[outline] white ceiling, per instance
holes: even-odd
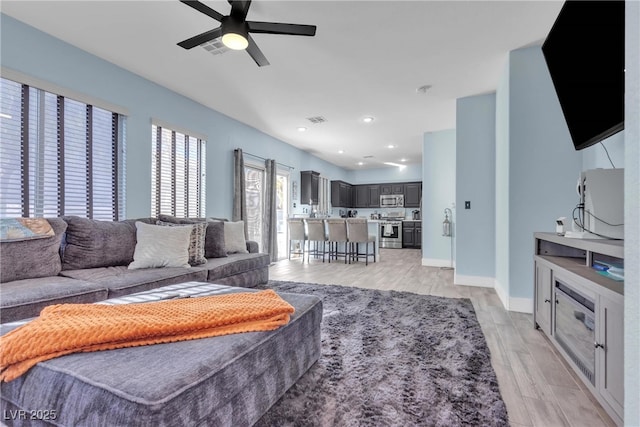
[[[256,0],[251,4],[247,20],[296,23],[317,25],[317,35],[313,37],[254,34],[254,39],[270,62],[270,66],[258,67],[246,52],[229,51],[215,56],[199,47],[187,51],[175,45],[180,41],[218,26],[216,21],[177,1],[1,1],[2,12],[290,144],[347,169],[386,167],[381,162],[421,162],[423,133],[455,128],[455,99],[494,91],[510,50],[541,42],[549,31],[564,1],[290,1]],[[205,4],[225,15],[231,10],[228,2],[203,0]],[[313,125],[306,118],[322,115],[328,122]],[[416,89],[424,85],[433,85],[425,94],[416,93]],[[370,125],[361,121],[367,115],[376,118]],[[300,125],[309,128],[306,132],[298,132]]]

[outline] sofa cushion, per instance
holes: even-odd
[[[0,283],[10,282],[16,280],[53,276],[57,275],[61,269],[60,248],[62,239],[67,226],[66,222],[59,218],[49,218],[49,222],[54,231],[55,235],[50,237],[18,241],[0,242]]]
[[[0,285],[0,295],[1,319],[2,323],[38,316],[43,307],[54,304],[69,303],[92,303],[106,299],[108,295],[107,289],[103,285],[61,276],[17,280]]]
[[[202,266],[186,269],[187,268],[159,268],[139,269],[131,270],[124,266],[116,266],[91,269],[71,270],[64,270],[60,274],[67,277],[89,281],[100,285],[109,290],[109,298],[125,295],[136,292],[144,291],[166,285],[191,281],[205,281],[207,277],[207,271],[201,268]]]
[[[75,216],[62,217],[68,224],[65,246],[63,252],[63,270],[70,270],[108,266],[127,265],[133,260],[133,255],[136,244],[136,228],[130,221],[119,222],[94,220]]]
[[[130,269],[136,269],[166,267],[181,267],[186,268],[190,267],[189,262],[189,252],[188,250],[191,239],[192,227],[167,227],[136,222],[137,233],[136,234],[137,241],[134,253],[134,261],[127,267]]]
[[[216,279],[223,278],[249,271],[268,267],[270,263],[270,258],[268,254],[260,253],[239,253],[235,254],[231,254],[226,258],[219,258],[209,259],[205,265],[195,267],[198,269],[204,269],[208,272],[207,281],[216,283]]]

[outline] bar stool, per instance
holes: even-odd
[[[346,265],[348,257],[347,244],[347,232],[346,221],[343,219],[326,219],[328,233],[329,251],[329,264],[333,255],[337,261],[338,256],[344,256]],[[344,252],[339,252],[339,245],[344,243]]]
[[[317,258],[320,253],[322,254],[322,262],[325,262],[326,249],[327,235],[325,229],[325,225],[323,219],[306,219],[308,248],[307,251],[307,259],[308,263],[312,252],[316,258]],[[320,251],[317,244],[322,243],[322,251]],[[311,243],[314,242],[314,249],[311,249]]]
[[[375,263],[376,262],[375,247],[376,236],[372,236],[368,234],[368,223],[366,219],[362,218],[350,218],[346,220],[347,226],[347,236],[349,244],[349,256],[350,262],[354,259],[358,260],[363,256],[365,259],[365,264],[368,265],[368,258],[372,255]],[[359,247],[359,243],[364,243],[366,247],[364,254],[360,254]],[[369,243],[372,243],[373,254],[369,254]],[[354,250],[354,243],[355,245],[355,253]]]
[[[289,251],[288,258],[290,261],[292,253],[302,255],[302,260],[304,263],[304,258],[306,239],[305,227],[303,219],[288,219],[289,237]],[[292,242],[300,242],[300,250],[293,252],[291,246]]]

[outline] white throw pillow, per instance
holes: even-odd
[[[168,227],[148,224],[141,222],[136,222],[137,234],[137,241],[134,253],[134,260],[127,268],[132,269],[154,268],[161,267],[180,267],[189,268],[189,252],[188,250],[191,238],[192,227]]]
[[[224,228],[225,248],[227,253],[248,253],[246,246],[246,242],[244,228],[244,222],[242,221],[232,222],[224,222]]]

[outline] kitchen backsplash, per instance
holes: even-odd
[[[407,208],[403,209],[399,208],[372,208],[350,209],[345,209],[333,208],[331,212],[331,217],[339,217],[340,210],[344,210],[345,212],[349,210],[353,211],[357,211],[357,217],[365,217],[370,220],[372,214],[382,214],[382,216],[386,216],[389,212],[393,212],[404,211],[405,219],[411,219],[413,210],[417,210],[414,208]]]

